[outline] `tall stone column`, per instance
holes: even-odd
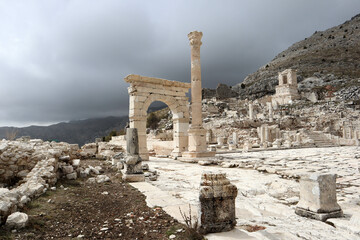
[[[249,103],[249,119],[252,120],[254,119],[253,112],[253,104],[251,103]]]
[[[188,36],[190,42],[191,50],[191,107],[192,123],[188,132],[189,138],[188,152],[183,153],[183,157],[193,158],[204,157],[210,157],[215,155],[215,152],[207,152],[206,135],[206,131],[203,127],[202,122],[202,96],[201,75],[200,52],[201,40],[203,33],[195,31],[189,33]]]
[[[273,113],[272,104],[273,103],[269,102],[266,104],[268,105],[269,115],[269,122],[273,122]]]

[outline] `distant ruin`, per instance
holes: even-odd
[[[287,104],[294,100],[299,99],[300,99],[300,94],[299,96],[298,90],[296,71],[292,69],[287,69],[278,74],[279,84],[276,88],[276,93],[272,98],[272,104],[275,105],[280,105]]]

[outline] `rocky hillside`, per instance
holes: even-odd
[[[124,128],[128,119],[127,115],[122,117],[111,117],[90,119],[66,122],[64,122],[48,126],[31,126],[22,128],[8,127],[0,127],[0,139],[12,137],[13,138],[17,138],[23,136],[29,136],[32,138],[37,138],[42,139],[46,141],[61,141],[71,143],[76,143],[80,145],[90,142],[94,142],[96,138],[106,136],[108,135],[110,131],[115,130],[119,131],[120,129]]]
[[[336,88],[336,90],[353,85],[359,85],[357,81],[352,81],[360,77],[360,14],[342,24],[324,31],[317,31],[311,36],[294,44],[290,47],[276,56],[272,61],[266,64],[257,71],[247,76],[243,82],[236,85],[232,88],[237,91],[242,99],[248,98],[253,99],[275,93],[275,87],[278,83],[278,72],[282,71],[289,68],[297,69],[298,81],[300,82],[307,78],[313,77],[321,80],[321,85],[330,85]]]

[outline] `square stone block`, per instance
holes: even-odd
[[[124,181],[129,182],[143,182],[145,181],[145,177],[144,174],[123,174],[123,177],[122,177]]]
[[[336,193],[336,174],[312,174],[307,176],[303,176],[300,181],[300,200],[296,208],[295,213],[299,215],[319,220],[324,221],[329,218],[338,217],[342,217],[342,212],[341,208],[337,202]]]

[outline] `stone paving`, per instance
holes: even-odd
[[[227,173],[227,178],[238,188],[239,193],[236,199],[236,208],[237,226],[233,231],[207,235],[207,239],[353,239],[360,239],[360,230],[352,224],[360,219],[354,219],[356,213],[360,213],[360,180],[359,167],[360,147],[336,147],[332,148],[316,148],[235,153],[221,154],[217,155],[217,165],[202,166],[198,164],[185,163],[167,158],[150,158],[149,167],[158,171],[160,175],[157,181],[150,183],[165,195],[161,199],[179,199],[171,206],[171,201],[162,204],[177,216],[178,205],[190,204],[196,208],[198,203],[201,172],[208,171]],[[327,223],[301,217],[295,214],[294,210],[299,198],[299,186],[298,179],[300,175],[311,172],[338,173],[337,192],[338,201],[345,215],[342,219],[329,219]],[[249,232],[243,230],[246,225],[266,227],[265,231]],[[155,199],[151,191],[143,191],[148,198]]]

